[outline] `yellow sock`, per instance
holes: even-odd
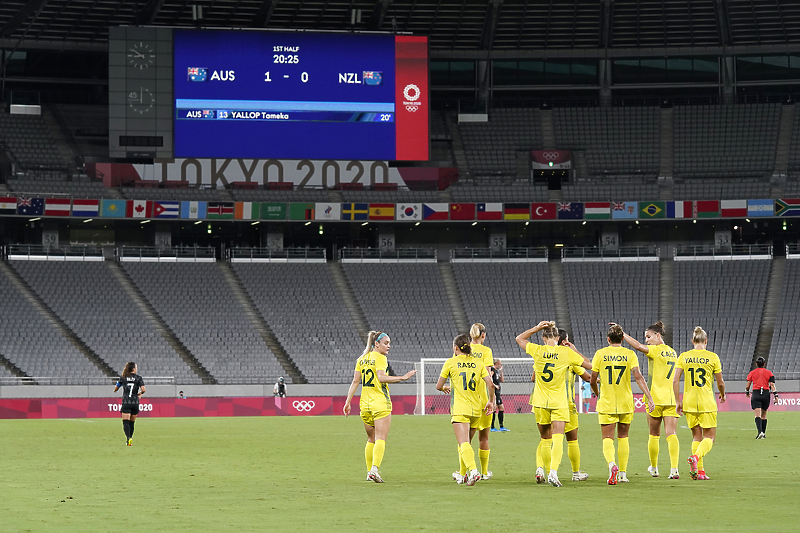
[[[459,474],[462,476],[466,475],[467,471],[467,469],[466,464],[465,464],[461,455],[461,451],[460,444],[457,448],[457,451],[459,459]]]
[[[670,461],[670,465],[672,469],[678,469],[680,449],[679,440],[677,436],[673,434],[667,437],[667,442],[669,451]]]
[[[692,450],[692,455],[697,455],[697,451],[700,444],[700,442],[698,441],[694,441],[693,439],[691,448]],[[704,470],[703,465],[703,458],[700,456],[698,456],[698,470]]]
[[[552,447],[552,439],[542,439],[540,449],[541,447],[542,463],[546,474],[548,473],[551,467]]]
[[[372,466],[380,468],[385,449],[385,440],[376,439],[373,450]]]
[[[553,471],[553,470],[557,471],[560,465],[563,455],[563,444],[565,437],[563,433],[554,433],[552,436],[552,448],[550,466],[550,470]]]
[[[629,444],[629,440],[626,436],[626,438],[618,438],[618,447],[619,467],[620,471],[625,472],[627,471],[627,466],[629,458],[630,450]]]
[[[572,472],[579,472],[580,468],[580,462],[581,458],[579,445],[577,440],[572,441],[567,441],[567,452],[572,468]]]
[[[658,436],[650,435],[648,442],[648,449],[650,464],[650,466],[654,468],[657,467],[659,453],[660,443],[659,444],[660,437]]]
[[[367,471],[371,470],[373,462],[373,450],[375,443],[367,442],[365,449],[365,456]]]
[[[536,452],[536,467],[539,468],[544,468],[544,461],[542,455],[543,440],[540,439],[540,441],[537,447]],[[549,468],[549,463],[548,465],[548,470]]]
[[[488,467],[489,461],[490,450],[479,449],[479,458],[481,466],[481,475],[487,475],[488,471]]]
[[[465,442],[460,445],[460,454],[468,470],[471,471],[477,469],[475,461],[474,452],[469,442]]]
[[[703,458],[711,449],[713,446],[713,440],[709,438],[704,438],[700,443],[697,449],[696,454],[699,458]]]
[[[612,438],[603,438],[603,454],[607,463],[611,463],[615,461],[615,453],[614,442]]]

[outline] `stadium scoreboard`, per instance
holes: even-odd
[[[334,33],[233,30],[190,30],[155,28],[114,28],[110,35],[109,53],[110,149],[112,157],[149,157],[281,159],[425,160],[429,158],[428,42],[426,37],[383,34]]]

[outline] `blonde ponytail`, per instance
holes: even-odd
[[[471,339],[475,340],[480,338],[486,331],[486,329],[484,325],[480,323],[476,323],[471,326],[469,333]]]
[[[694,328],[692,340],[693,344],[700,344],[707,343],[708,339],[708,336],[705,330],[699,326],[697,326]]]
[[[374,346],[377,341],[383,336],[388,335],[383,332],[379,331],[369,331],[366,346],[362,354],[362,357],[370,352],[374,350]]]

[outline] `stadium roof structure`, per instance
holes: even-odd
[[[135,0],[3,0],[0,4],[0,47],[105,50],[110,26],[139,25],[190,27],[254,28],[405,32],[430,36],[432,57],[463,53],[465,57],[477,52],[570,51],[591,55],[603,51],[646,49],[710,49],[709,53],[719,53],[717,49],[752,47],[789,51],[800,50],[800,3],[796,0]],[[199,18],[196,6],[203,8]]]

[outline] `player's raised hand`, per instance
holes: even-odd
[[[403,376],[403,379],[404,381],[409,379],[417,373],[417,371],[416,369],[408,372]]]

